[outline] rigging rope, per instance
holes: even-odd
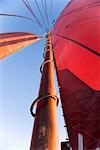
[[[50,7],[50,11],[49,18],[51,18],[52,11],[53,1],[51,0]]]
[[[38,24],[41,28],[43,28],[42,23],[41,25],[40,21],[35,14],[32,9],[30,5],[27,0],[25,1],[26,0],[22,0],[24,4],[32,15],[36,20]]]
[[[45,13],[47,18],[48,26],[48,30],[50,30],[50,21],[48,15],[47,6],[47,2],[48,1],[44,0],[45,6]]]
[[[41,10],[38,4],[37,0],[35,0],[36,5],[40,14],[45,27],[46,32],[47,30],[47,29],[45,21],[43,16],[41,12]]]
[[[49,20],[48,16],[45,6],[43,0],[41,0],[41,3],[46,17],[48,25],[49,27],[49,23],[48,18]],[[49,30],[49,29],[48,28],[48,30]]]
[[[7,16],[12,17],[16,17],[24,19],[27,19],[35,22],[36,24],[37,22],[31,18],[27,17],[14,14],[0,14],[0,16]]]
[[[51,0],[50,6],[50,10],[49,19],[49,21],[52,15],[52,12],[53,0]],[[50,31],[52,27],[52,21],[50,21]]]
[[[50,13],[48,17],[47,7],[47,3],[46,0],[42,1],[44,0],[41,0],[41,3],[46,17],[47,23],[47,25],[45,19],[44,18],[41,10],[37,1],[38,0],[35,0],[36,5],[41,16],[42,20],[44,24],[44,27],[41,23],[41,22],[36,15],[33,10],[29,2],[27,1],[29,0],[22,0],[22,1],[28,10],[32,15],[34,18],[23,16],[15,14],[3,14],[5,13],[0,14],[0,16],[3,16],[16,17],[24,19],[27,19],[32,21],[39,25],[42,29],[45,28],[45,31],[48,32],[49,31],[51,27],[50,26],[50,20],[52,8],[52,0],[51,0],[50,9]]]
[[[43,1],[44,0],[41,0],[41,3],[44,11],[45,7]]]

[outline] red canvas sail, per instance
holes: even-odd
[[[25,47],[28,46],[28,45],[33,43],[43,38],[38,36],[37,35],[23,32],[12,32],[10,33],[4,33],[0,34],[0,60],[1,60],[6,57],[20,50],[20,49]]]
[[[52,40],[54,51],[55,60],[57,71],[59,85],[63,108],[66,123],[68,130],[69,137],[71,146],[73,150],[77,150],[79,146],[79,142],[78,135],[82,135],[84,149],[95,149],[100,147],[100,26],[100,0],[71,0],[65,8],[59,17],[53,28],[52,33]]]

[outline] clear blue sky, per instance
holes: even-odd
[[[33,119],[31,115],[29,110],[31,104],[35,98],[37,98],[40,80],[41,75],[39,69],[41,64],[43,60],[43,52],[45,41],[46,40],[42,40],[42,41],[35,43],[15,54],[0,62],[0,150],[29,150],[29,149],[31,138],[33,123]],[[10,17],[0,17],[0,33],[7,32],[28,32],[38,34],[44,33],[39,27],[32,22],[31,21]],[[0,0],[0,13],[13,13],[22,15],[27,16],[31,16],[29,12],[26,9],[22,2],[22,0]],[[53,0],[52,16],[51,19],[52,20],[56,19],[67,3],[68,0]],[[64,129],[64,123],[62,115],[61,106],[62,105],[59,105],[58,110],[58,117],[59,135],[60,141],[66,140],[65,139],[66,132]],[[40,18],[38,11],[34,2],[34,0],[29,0],[33,9],[34,9],[38,17]],[[48,11],[50,4],[50,0],[47,0],[48,6]],[[57,87],[57,82],[56,84],[56,90],[59,95],[59,93]],[[40,3],[40,0],[37,1]]]

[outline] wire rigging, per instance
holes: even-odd
[[[45,27],[46,32],[47,30],[46,23],[43,16],[41,12],[41,10],[38,4],[37,0],[35,0],[36,5],[40,14]]]
[[[49,20],[51,19],[52,13],[53,1],[54,0],[51,0],[50,7]],[[50,21],[50,31],[52,27],[52,21]]]
[[[44,0],[41,0],[41,3],[44,11],[45,7],[43,1]]]
[[[51,19],[52,12],[53,0],[51,0],[50,7],[49,19],[50,17]]]
[[[12,17],[16,17],[24,19],[27,19],[35,22],[36,24],[36,21],[31,18],[27,17],[14,14],[0,14],[0,16],[7,16]]]
[[[27,0],[25,1],[26,0],[22,0],[24,4],[32,15],[36,20],[38,24],[41,28],[43,28],[42,23],[41,25],[40,21],[35,14]]]
[[[36,16],[31,7],[28,1],[26,0],[27,1],[23,0],[23,2],[29,11],[36,20],[40,26],[42,26],[39,20]]]
[[[42,7],[44,11],[45,14],[45,8],[43,0],[41,0]]]
[[[48,24],[48,28],[49,28],[48,30],[50,30],[50,20],[49,20],[47,8],[47,2],[48,1],[44,0],[45,6],[45,12]]]
[[[37,0],[35,0],[36,5],[41,17],[42,21],[42,24],[40,20],[35,13],[32,8],[28,0],[22,0],[23,3],[29,12],[31,13],[32,17],[23,16],[21,15],[13,14],[1,13],[0,16],[4,16],[7,17],[5,16],[12,17],[17,17],[22,19],[26,19],[32,21],[41,27],[43,31],[43,27],[47,33],[49,31],[51,27],[50,23],[50,19],[52,11],[52,6],[53,0],[51,0],[50,7],[50,11],[48,15],[47,6],[47,1],[45,0],[41,0],[41,3],[43,8],[44,14],[45,15],[44,17],[41,9]]]
[[[46,2],[44,5],[44,1],[42,0],[41,1],[42,7],[43,9],[47,20],[48,26],[49,27],[48,15],[46,9],[46,4],[45,6]],[[49,31],[49,28],[48,29]]]

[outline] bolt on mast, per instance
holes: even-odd
[[[58,98],[56,95],[54,84],[54,68],[53,51],[51,37],[51,33],[49,32],[46,37],[45,55],[44,59],[44,63],[43,63],[41,68],[42,72],[39,94],[38,98],[34,101],[31,107],[31,113],[35,118],[33,130],[31,142],[30,150],[58,150],[58,136],[57,117],[57,113],[56,111],[58,103]],[[36,114],[33,113],[33,108],[36,103],[37,103]]]

